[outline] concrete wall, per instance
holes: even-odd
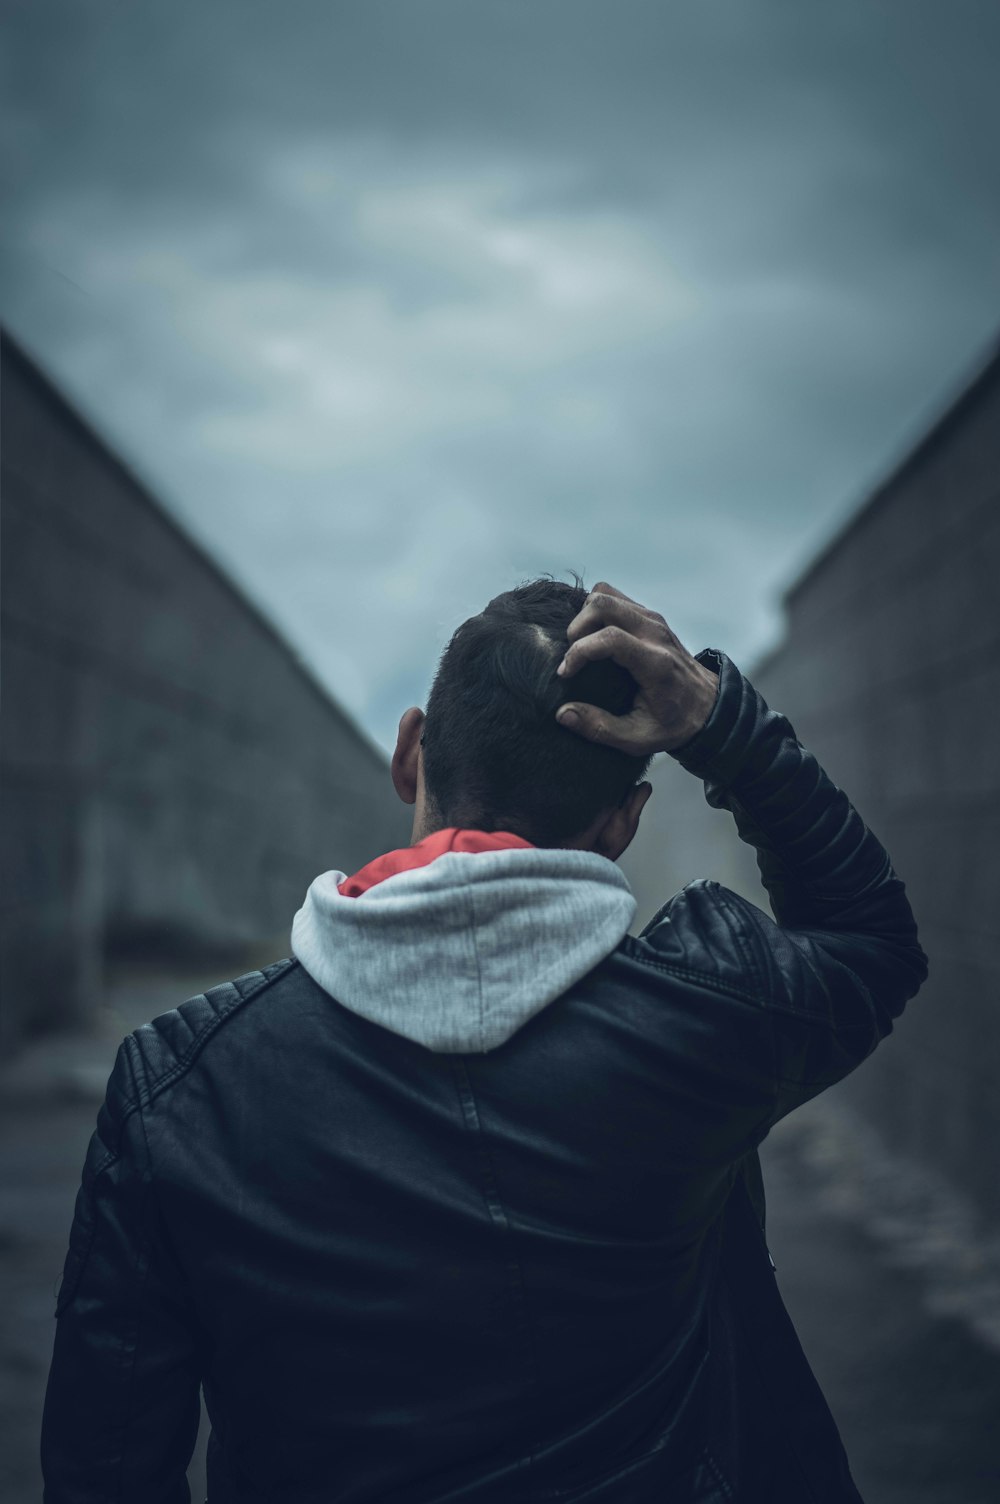
[[[289,924],[312,876],[335,865],[349,871],[409,836],[410,813],[394,797],[384,757],[342,713],[260,615],[70,409],[10,340],[2,345],[2,719],[0,723],[0,1041],[7,1049],[19,1035],[85,1017],[99,999],[105,955],[130,947],[179,955],[274,946],[273,955],[287,954]]]
[[[890,1147],[939,1172],[968,1197],[988,1225],[1000,1230],[1000,1182],[995,1149],[1000,1140],[1000,1022],[1000,359],[998,354],[890,479],[867,502],[786,595],[787,635],[782,645],[761,663],[741,665],[771,705],[788,715],[801,741],[813,750],[887,848],[909,892],[930,964],[930,978],[886,1043],[834,1092],[879,1131]],[[660,803],[660,875],[655,894],[648,880],[655,854],[649,841],[635,859],[646,914],[675,887],[695,875],[715,876],[767,908],[751,853],[737,840],[729,818],[709,809],[681,769],[663,758],[651,811]]]

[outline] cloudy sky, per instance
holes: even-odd
[[[1000,327],[1000,5],[984,0],[358,0],[8,0],[4,122],[9,172],[2,242],[3,318],[69,395],[266,612],[370,734],[388,748],[401,710],[424,699],[435,661],[453,627],[497,592],[538,571],[606,578],[665,614],[688,647],[720,646],[746,668],[781,635],[780,594],[963,380]]]

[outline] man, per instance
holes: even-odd
[[[47,1504],[172,1504],[185,1499],[202,1382],[212,1426],[209,1504],[512,1504],[540,1500],[776,1504],[858,1500],[835,1426],[784,1313],[765,1243],[757,1148],[778,1119],[855,1068],[887,1033],[928,972],[902,882],[848,800],[724,652],[688,653],[662,618],[603,582],[593,592],[542,579],[502,595],[458,629],[444,654],[426,707],[402,715],[391,778],[415,812],[412,847],[383,856],[352,877],[335,869],[314,881],[292,927],[293,956],[183,1004],[123,1041],[85,1167],[62,1285],[42,1439]],[[776,920],[713,881],[690,882],[633,938],[634,899],[615,862],[630,842],[652,787],[642,777],[656,751],[674,755],[754,846]]]

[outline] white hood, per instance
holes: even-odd
[[[527,1021],[608,955],[625,935],[636,913],[636,901],[625,877],[612,861],[595,853],[553,848],[517,848],[478,852],[447,852],[426,865],[394,874],[353,898],[336,891],[347,875],[334,869],[315,878],[292,924],[292,951],[309,975],[339,1002],[364,1018],[440,1053],[487,1052],[504,1043]]]

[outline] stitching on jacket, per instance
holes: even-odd
[[[653,929],[657,927],[674,901],[673,897],[665,902],[656,912],[639,933],[638,939],[645,939]]]
[[[706,1446],[703,1452],[703,1458],[706,1466],[716,1484],[727,1500],[733,1500],[735,1497],[732,1486],[720,1467],[710,1449]]]
[[[760,974],[760,983],[765,995],[763,999],[764,1006],[769,1013],[776,1014],[832,1029],[839,1035],[854,1030],[870,1031],[870,1022],[856,1022],[832,1023],[830,1019],[809,1013],[781,1001],[773,996],[765,978]],[[875,1004],[870,990],[854,970],[841,960],[840,965],[850,973],[864,997],[874,1008]],[[733,911],[724,890],[720,889],[719,898],[729,913]],[[752,941],[749,933],[743,932],[745,938]],[[779,930],[785,926],[778,925]]]
[[[237,996],[215,1014],[194,1037],[177,1061],[152,1083],[143,1099],[141,1092],[137,1105],[146,1105],[186,1070],[211,1035],[239,1010],[240,1006],[258,996],[275,982],[286,975],[291,968],[301,963],[291,958],[268,978],[258,972],[261,980],[246,992],[241,994],[233,982],[225,984],[232,988]],[[207,1000],[207,992],[197,995],[196,1001]]]
[[[118,1158],[118,1154],[117,1150],[108,1150],[93,1172],[88,1183],[88,1187],[93,1185],[101,1174]],[[126,1118],[135,1108],[139,1104],[130,1102],[127,1106],[127,1110],[123,1115],[120,1126],[124,1126]]]
[[[468,1066],[461,1057],[451,1056],[452,1068],[464,1121],[468,1130],[475,1135],[478,1151],[480,1186],[491,1222],[504,1240],[502,1252],[508,1290],[516,1317],[521,1349],[524,1383],[529,1396],[537,1396],[541,1387],[540,1369],[532,1324],[529,1319],[522,1270],[515,1251],[515,1236],[501,1196],[488,1135],[483,1128]],[[537,1444],[530,1444],[530,1455],[523,1460],[530,1463]]]
[[[135,1304],[121,1348],[123,1367],[127,1364],[124,1382],[123,1410],[119,1448],[114,1458],[114,1466],[118,1476],[119,1490],[122,1485],[130,1423],[133,1412],[140,1333],[143,1318],[142,1299],[149,1270],[150,1260],[149,1237],[147,1227],[147,1209],[151,1186],[147,1163],[142,1167],[136,1219],[142,1231],[138,1241],[133,1271],[137,1288]],[[139,1122],[145,1149],[145,1130],[140,1116]]]
[[[727,980],[718,977],[707,971],[695,971],[644,953],[640,949],[634,937],[627,935],[623,937],[623,945],[627,944],[627,953],[639,963],[666,974],[700,983],[710,989],[728,994],[742,1001],[748,1002],[758,1008],[764,1007],[759,996],[741,989]]]
[[[735,936],[737,945],[758,990],[761,990],[763,979],[759,971],[750,938],[740,922],[737,912],[729,902],[724,889],[721,885],[713,881],[712,886],[718,905],[724,913]]]
[[[97,1221],[92,1207],[85,1204],[85,1220],[82,1236],[78,1238],[77,1247],[73,1246],[73,1231],[79,1225],[75,1211],[71,1227],[69,1243],[61,1277],[55,1296],[55,1317],[59,1318],[73,1299],[88,1261],[96,1232]],[[89,1201],[90,1191],[87,1195]]]
[[[117,1115],[115,1139],[117,1145],[130,1115],[146,1106],[186,1070],[202,1046],[215,1031],[238,1011],[241,1004],[250,1001],[300,963],[292,958],[269,977],[262,976],[261,983],[242,994],[230,983],[237,995],[224,1009],[216,1013],[195,1036],[179,1059],[148,1087],[139,1086],[130,1052],[138,1048],[133,1035],[126,1036],[122,1043],[123,1047],[128,1046],[129,1063],[133,1078],[135,1095],[128,1096]],[[93,1172],[93,1181],[119,1157],[116,1148],[108,1150]],[[207,1000],[207,993],[202,993],[187,1001]]]

